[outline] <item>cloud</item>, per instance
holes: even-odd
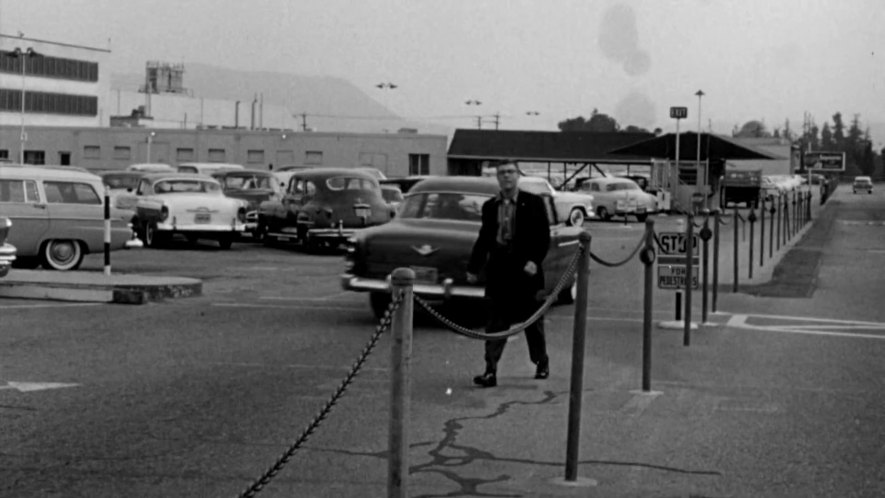
[[[655,105],[648,96],[641,92],[637,91],[632,91],[618,102],[615,108],[614,115],[623,129],[629,125],[633,125],[645,128],[650,128],[654,126],[655,122]]]
[[[606,58],[620,64],[628,75],[634,77],[643,75],[650,69],[651,59],[648,53],[639,47],[639,37],[635,14],[631,7],[625,4],[617,4],[608,8],[602,17],[598,41],[599,47]]]

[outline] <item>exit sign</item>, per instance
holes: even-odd
[[[687,107],[670,107],[670,118],[681,119],[687,117]]]

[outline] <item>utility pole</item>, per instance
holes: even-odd
[[[498,113],[496,113],[493,115],[494,119],[495,128],[496,132],[499,128],[500,120],[500,114]]]
[[[292,116],[296,118],[300,117],[302,122],[301,129],[302,127],[302,131],[307,131],[307,123],[306,118],[307,114],[305,113],[301,113],[299,114],[297,113]]]

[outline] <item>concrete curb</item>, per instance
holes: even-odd
[[[116,275],[108,276],[95,272],[57,272],[45,271],[13,270],[8,276],[0,281],[0,298],[38,299],[77,302],[90,302],[128,304],[142,304],[170,299],[202,295],[202,281],[195,279],[179,277],[154,277],[135,275]]]

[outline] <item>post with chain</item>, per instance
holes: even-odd
[[[714,216],[713,252],[713,265],[712,288],[712,294],[711,307],[714,314],[717,310],[718,298],[719,265],[720,219],[720,210],[717,208],[713,210]]]
[[[771,202],[771,206],[769,209],[770,218],[769,229],[769,259],[773,259],[773,255],[775,232],[775,217],[776,209],[774,204],[774,200],[772,197]]]
[[[790,225],[791,217],[790,204],[789,193],[786,193],[784,199],[784,210],[783,214],[784,220],[784,228],[783,243],[785,246],[791,237],[791,230]]]
[[[777,250],[780,250],[783,232],[782,227],[782,220],[784,211],[783,208],[783,195],[778,195],[776,203],[777,203]]]
[[[655,252],[654,245],[654,222],[653,218],[647,218],[645,222],[646,227],[645,236],[645,246],[640,255],[640,259],[644,265],[644,297],[643,332],[642,371],[642,389],[645,393],[650,391],[652,350],[652,334],[653,294]]]
[[[738,293],[739,277],[739,244],[738,233],[739,215],[738,210],[735,206],[733,214],[733,229],[734,233],[733,242],[733,292]]]
[[[388,498],[405,498],[409,496],[407,482],[409,465],[408,460],[409,442],[408,431],[410,420],[409,414],[410,396],[410,368],[412,345],[413,317],[413,285],[415,277],[414,270],[407,268],[397,268],[392,274],[391,280],[393,296],[402,296],[402,301],[393,314],[391,325],[391,403],[389,427]]]
[[[759,233],[760,237],[759,254],[759,260],[760,268],[764,265],[765,231],[765,211],[766,211],[764,198],[760,203],[760,228]]]
[[[702,304],[702,323],[707,323],[708,319],[708,309],[709,277],[709,241],[712,237],[712,233],[709,226],[710,210],[704,208],[704,223],[700,233],[700,237],[702,241]]]
[[[797,208],[798,203],[798,199],[799,193],[794,191],[792,195],[793,218],[791,238],[798,233],[799,225],[799,216],[798,218],[799,211]]]
[[[110,190],[110,189],[106,184],[104,187],[104,204],[103,208],[104,220],[104,275],[109,276],[111,275],[111,260],[110,256],[111,242]]]
[[[748,279],[753,279],[754,254],[754,249],[755,239],[754,235],[755,231],[755,223],[757,219],[755,212],[755,208],[752,207],[748,216],[748,220],[750,227],[749,231],[750,235],[749,242],[748,275]]]
[[[812,207],[811,209],[813,196],[810,190],[807,194],[808,201],[806,207],[806,222],[811,222],[812,220]]]
[[[692,291],[693,269],[692,265],[694,254],[694,223],[693,216],[690,212],[687,216],[686,231],[685,266],[686,264],[685,277],[685,285],[684,290],[685,294],[684,327],[683,346],[689,346],[691,341],[691,323]]]
[[[574,482],[578,480],[577,471],[579,459],[581,419],[583,385],[586,329],[588,301],[589,268],[591,236],[589,232],[583,230],[579,236],[581,252],[577,267],[577,292],[575,306],[569,403],[565,481]]]

